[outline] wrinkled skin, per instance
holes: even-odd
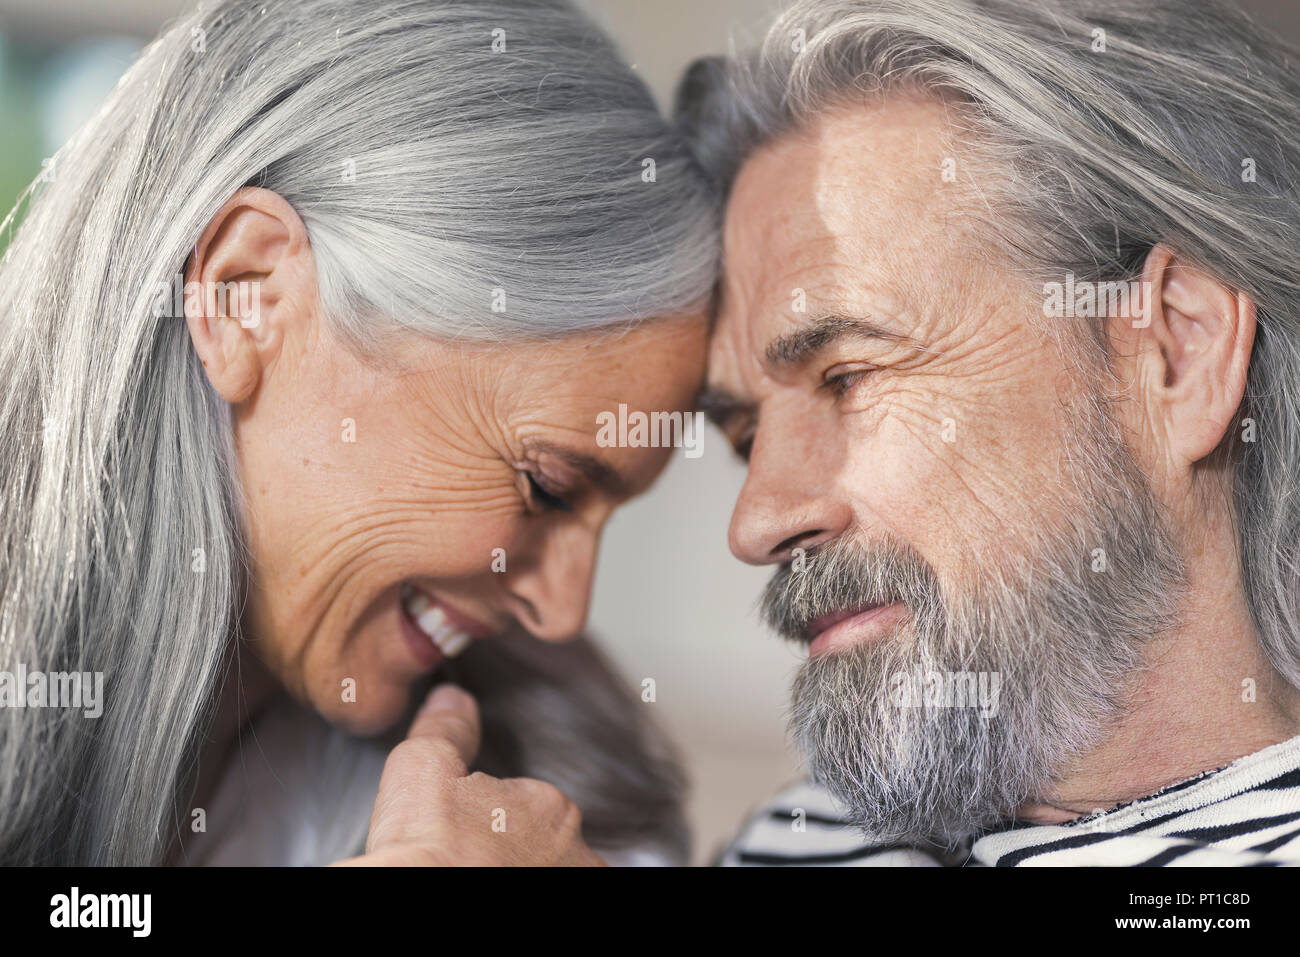
[[[1149,636],[1143,668],[1128,677],[1125,713],[1107,724],[1097,746],[1071,760],[1023,813],[1036,820],[1063,820],[1142,795],[1295,734],[1300,728],[1296,691],[1279,676],[1258,644],[1240,578],[1228,461],[1213,454],[1236,427],[1255,330],[1255,304],[1157,243],[1146,260],[1143,292],[1124,316],[1100,320],[1111,344],[1106,378],[1058,346],[1044,323],[1043,314],[1043,297],[979,220],[997,219],[980,184],[1006,172],[969,163],[941,102],[900,93],[831,111],[758,149],[742,166],[730,196],[724,233],[726,274],[710,356],[705,406],[748,462],[748,475],[731,520],[730,547],[746,563],[774,565],[846,535],[877,545],[885,536],[908,544],[944,581],[975,588],[1003,555],[1034,555],[1037,531],[1072,514],[1068,425],[1095,392],[1106,402],[1117,431],[1149,484],[1187,567],[1177,630]],[[888,640],[906,622],[907,608],[895,605],[840,642]],[[795,336],[828,315],[871,322],[817,341]],[[1244,675],[1266,690],[1257,703],[1241,695]],[[944,162],[956,157],[957,182],[943,180]]]

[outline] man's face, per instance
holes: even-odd
[[[942,107],[913,99],[871,111],[861,109],[828,118],[807,133],[783,138],[751,159],[739,175],[727,215],[725,293],[711,352],[710,384],[751,404],[755,415],[740,415],[725,423],[733,442],[749,444],[749,475],[730,524],[730,547],[743,561],[760,564],[787,560],[792,546],[807,549],[856,529],[871,537],[886,531],[909,543],[939,569],[970,557],[970,543],[1006,548],[1030,530],[1023,519],[1045,507],[1043,491],[1061,485],[1060,436],[1074,387],[1051,343],[1028,330],[1029,287],[979,258],[982,249],[960,214],[971,201],[961,185],[943,180]]]
[[[981,199],[949,138],[944,106],[928,99],[893,97],[880,104],[826,115],[810,128],[780,138],[750,157],[735,183],[725,225],[725,281],[710,359],[709,410],[750,465],[730,526],[730,548],[745,562],[780,566],[764,600],[769,621],[787,636],[810,644],[810,658],[796,682],[793,728],[815,775],[846,803],[859,822],[885,837],[947,836],[1009,812],[1049,778],[1066,758],[1095,742],[1105,721],[1122,708],[1122,679],[1137,666],[1140,644],[1165,622],[1179,569],[1147,484],[1096,396],[1101,370],[1082,348],[1074,361],[1033,319],[1043,302],[972,219]]]

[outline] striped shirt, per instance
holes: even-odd
[[[1242,758],[1225,767],[1179,782],[1147,797],[1061,825],[1029,825],[1018,821],[969,837],[951,852],[872,842],[850,824],[826,792],[805,782],[790,786],[750,819],[717,861],[724,866],[1267,866],[1300,865],[1300,736]]]

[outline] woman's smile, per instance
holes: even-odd
[[[112,676],[97,731],[0,705],[0,794],[0,834],[3,862],[138,864],[183,859],[200,842],[178,816],[242,782],[241,735],[283,716],[285,752],[312,765],[345,760],[351,780],[364,781],[357,759],[411,730],[434,671],[484,697],[522,687],[484,743],[509,745],[508,770],[538,772],[553,743],[520,744],[570,703],[557,689],[581,679],[602,692],[573,699],[593,733],[574,745],[589,757],[604,746],[618,761],[590,760],[585,782],[643,752],[667,822],[676,812],[673,769],[651,760],[640,707],[623,705],[616,678],[583,639],[601,531],[613,511],[654,483],[672,448],[598,441],[599,422],[616,410],[682,419],[702,386],[718,255],[719,199],[688,143],[606,36],[567,0],[296,0],[292,5],[190,0],[195,9],[144,51],[88,125],[59,152],[59,176],[34,183],[1,243],[0,349],[8,376],[0,396],[2,525],[0,540],[0,660],[24,648],[30,661],[82,662]],[[400,751],[380,799],[373,789],[352,803],[331,781],[309,789],[341,829],[302,842],[279,824],[289,817],[313,829],[322,818],[252,800],[268,839],[241,833],[255,853],[297,862],[296,851],[271,850],[280,839],[322,863],[356,855],[373,810],[376,842],[422,840],[436,828],[464,839],[480,805],[511,808],[510,838],[486,830],[483,860],[541,833],[564,852],[532,858],[588,861],[567,806],[534,788],[475,779],[451,816],[405,777],[427,770],[419,741]],[[237,814],[212,813],[213,829],[239,830]],[[461,731],[478,720],[464,695]]]
[[[464,614],[423,588],[406,583],[399,590],[398,609],[402,633],[418,661],[427,668],[434,668],[445,659],[457,656],[477,638],[487,637],[494,632],[492,628]]]

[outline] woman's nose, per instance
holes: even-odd
[[[514,611],[521,624],[535,637],[549,641],[564,641],[577,637],[585,625],[589,609],[600,531],[574,523],[568,527],[552,529],[524,566],[510,573],[508,589],[515,603]]]

